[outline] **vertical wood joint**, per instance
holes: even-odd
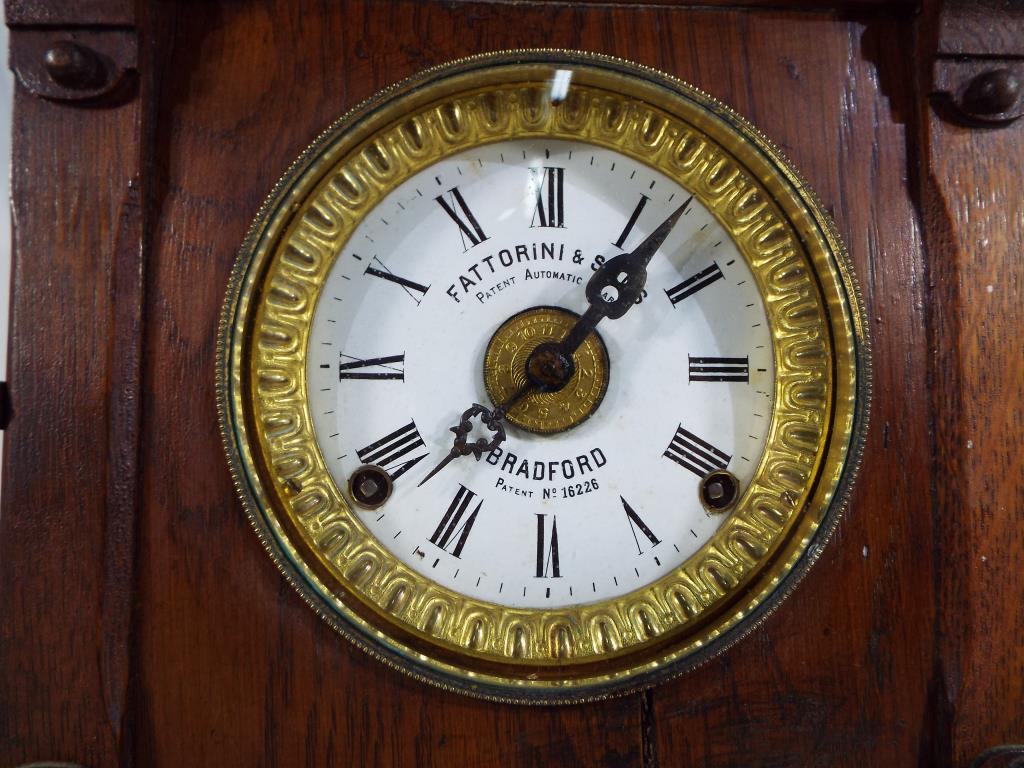
[[[656,718],[653,700],[654,692],[650,688],[641,693],[641,726],[642,760],[643,768],[659,768],[656,727]]]

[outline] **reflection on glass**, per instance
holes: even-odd
[[[566,98],[572,76],[571,70],[560,69],[555,72],[551,82],[551,86],[550,99],[553,104],[558,104]]]

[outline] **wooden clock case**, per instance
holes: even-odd
[[[282,765],[934,766],[1009,765],[1024,734],[1024,475],[1022,471],[1024,162],[1024,95],[1024,11],[1015,3],[752,0],[748,2],[495,2],[387,0],[376,2],[171,2],[6,0],[16,90],[13,145],[14,256],[7,425],[0,518],[0,765],[69,760],[85,766]],[[831,210],[861,278],[874,338],[874,407],[864,462],[849,511],[809,578],[755,633],[698,670],[646,692],[586,705],[540,708],[496,704],[438,691],[387,669],[334,634],[287,586],[251,531],[231,485],[215,420],[214,363],[218,315],[236,250],[261,201],[293,158],[338,115],[385,85],[456,56],[526,45],[598,51],[634,60],[690,81],[737,109],[779,144]]]

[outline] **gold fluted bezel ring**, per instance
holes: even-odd
[[[219,336],[217,383],[221,428],[237,490],[260,538],[286,578],[327,622],[365,651],[412,676],[449,689],[504,702],[551,703],[596,699],[631,691],[681,673],[738,641],[774,609],[816,559],[846,503],[862,450],[870,395],[870,357],[862,298],[840,238],[816,197],[775,147],[739,115],[693,87],[653,70],[608,57],[569,51],[506,51],[473,57],[426,71],[375,96],[332,125],[295,162],[263,205],[242,247],[228,290]],[[664,577],[618,598],[555,609],[512,608],[470,598],[434,583],[397,560],[363,525],[326,468],[310,418],[305,366],[313,312],[331,267],[353,230],[393,188],[437,161],[472,147],[515,137],[576,140],[615,150],[672,178],[708,209],[733,239],[756,280],[769,319],[776,375],[769,435],[752,480],[710,541]],[[561,71],[571,79],[567,93],[552,99],[552,83]]]

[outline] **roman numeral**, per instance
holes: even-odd
[[[645,195],[641,194],[640,199],[633,211],[629,219],[617,240],[612,244],[621,249],[629,236],[649,198]]]
[[[373,464],[386,470],[394,482],[413,466],[427,456],[426,452],[414,457],[406,458],[408,454],[425,445],[413,421],[406,425],[397,429],[393,432],[357,451],[358,458],[365,464]]]
[[[347,358],[350,362],[339,361],[339,380],[351,379],[368,380],[404,380],[404,354],[380,357],[368,359],[361,359],[341,352],[341,356],[343,360]],[[382,370],[368,370],[376,367]]]
[[[638,550],[638,555],[643,553],[637,534],[637,529],[649,540],[652,546],[658,545],[660,541],[649,527],[630,506],[624,498],[620,495],[620,499],[624,508],[630,528],[632,534]]]
[[[379,269],[371,265],[366,268],[365,273],[394,283],[402,287],[409,296],[419,305],[422,298],[428,290],[430,286],[425,286],[394,274],[380,259],[375,256],[372,260],[383,268]]]
[[[726,468],[732,457],[685,429],[680,424],[668,447],[663,455],[702,478],[712,471]]]
[[[689,362],[689,381],[720,382],[736,382],[749,383],[749,357],[738,358],[728,357],[698,357],[688,356]]]
[[[711,266],[684,280],[680,283],[664,291],[674,306],[683,300],[718,280],[724,277],[717,263],[713,262]]]
[[[541,169],[530,169],[536,191],[536,205],[531,222],[531,227],[552,227],[561,228],[565,227],[564,218],[564,204],[563,193],[564,169],[556,167],[545,167]]]
[[[452,187],[447,193],[451,201],[450,203],[440,195],[434,198],[458,227],[463,246],[465,251],[488,239],[477,220],[468,206],[458,187]]]
[[[556,518],[553,514],[550,526],[550,538],[548,539],[546,532],[546,514],[536,514],[537,522],[537,545],[536,578],[560,578],[558,543]]]
[[[463,523],[463,517],[477,495],[460,483],[460,487],[429,541],[441,549],[459,558],[483,502],[482,498],[467,519]],[[454,541],[454,549],[448,548]]]

